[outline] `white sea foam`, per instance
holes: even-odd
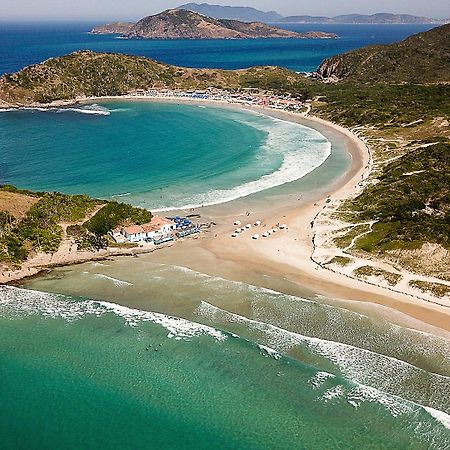
[[[168,331],[168,337],[171,338],[188,340],[201,335],[208,335],[219,341],[226,340],[226,335],[220,331],[208,326],[188,321],[189,320],[168,316],[160,313],[148,312],[129,308],[108,302],[91,300],[77,301],[60,295],[28,290],[7,286],[0,286],[0,314],[5,317],[17,319],[32,315],[39,315],[45,318],[60,318],[70,322],[81,319],[87,316],[95,316],[99,317],[107,313],[113,313],[123,318],[128,326],[136,326],[143,322],[150,322],[160,325]]]
[[[345,394],[345,389],[342,385],[338,385],[326,391],[320,398],[326,402],[334,399],[343,397]]]
[[[263,351],[265,356],[270,357],[271,357],[278,360],[279,359],[282,357],[277,351],[271,348],[261,344],[259,344],[258,347]]]
[[[310,384],[316,389],[317,389],[323,385],[328,379],[335,378],[335,375],[332,374],[327,372],[319,371],[309,380]]]
[[[259,178],[228,189],[218,189],[203,193],[196,194],[188,198],[183,205],[169,205],[158,208],[153,208],[154,211],[166,211],[176,209],[187,209],[213,205],[227,202],[300,179],[324,163],[331,153],[331,144],[322,134],[315,130],[301,125],[264,116],[265,122],[260,122],[242,119],[242,113],[237,121],[267,133],[267,137],[265,143],[260,150],[258,158],[262,163],[275,157],[282,159],[281,165],[271,173],[263,175]],[[253,164],[258,165],[258,161]]]
[[[430,407],[424,407],[424,408],[432,417],[440,422],[445,427],[450,430],[450,415],[443,412]]]
[[[0,112],[26,111],[33,111],[51,113],[68,113],[66,112],[76,113],[108,116],[112,112],[105,107],[95,104],[79,107],[63,107],[65,108],[57,107],[26,107],[12,108],[0,109]]]
[[[126,281],[115,278],[107,275],[101,274],[95,274],[94,277],[104,279],[110,281],[117,287],[119,287],[132,286],[133,284]]]
[[[397,396],[393,394],[387,394],[383,391],[391,388],[395,384],[401,385],[402,381],[408,382],[413,378],[422,374],[426,375],[431,391],[439,387],[436,391],[442,392],[442,387],[450,386],[450,377],[436,374],[426,373],[421,369],[406,362],[398,359],[346,344],[307,336],[292,332],[267,323],[254,320],[226,311],[203,301],[196,310],[197,314],[217,323],[226,322],[244,324],[250,329],[263,334],[264,345],[269,346],[281,354],[297,346],[306,346],[312,353],[326,358],[336,366],[341,374],[356,383],[357,387],[348,393],[348,398],[355,407],[363,401],[377,401],[387,408],[394,416],[410,410],[410,406],[403,408],[403,403],[398,404]],[[408,401],[422,407],[420,403]]]

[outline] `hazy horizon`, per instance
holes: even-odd
[[[119,20],[136,20],[148,15],[154,14],[169,8],[177,7],[190,1],[155,0],[149,5],[147,0],[129,0],[125,3],[108,0],[80,0],[76,2],[65,0],[2,0],[3,5],[0,14],[0,21],[74,21],[87,20],[96,21]],[[313,3],[300,0],[284,0],[277,2],[270,0],[212,0],[205,3],[235,6],[250,6],[265,11],[274,10],[283,15],[300,15],[331,16],[356,13],[363,14],[373,14],[379,12],[406,14],[415,15],[438,19],[445,19],[450,17],[450,8],[448,0],[433,0],[426,2],[415,0],[349,0],[345,1],[329,0],[317,0]],[[200,0],[196,3],[204,3]]]

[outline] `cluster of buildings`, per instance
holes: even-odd
[[[153,216],[150,222],[139,225],[132,225],[117,228],[111,232],[111,237],[118,243],[151,243],[158,244],[174,240],[175,236],[181,238],[200,231],[199,227],[194,225],[190,220],[176,216],[173,218],[168,218],[157,216]]]
[[[275,94],[271,91],[267,91],[251,88],[243,88],[235,91],[213,88],[209,88],[205,90],[185,90],[155,89],[145,90],[141,88],[129,94],[135,96],[143,96],[157,98],[206,100],[239,104],[250,106],[257,106],[288,111],[297,112],[301,111],[304,106],[302,99],[292,97],[288,94],[284,95],[279,95]]]

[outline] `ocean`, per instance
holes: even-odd
[[[111,35],[92,35],[87,33],[97,24],[93,23],[52,23],[48,24],[24,23],[0,23],[0,74],[19,70],[27,65],[41,62],[51,57],[63,55],[78,50],[87,49],[100,52],[117,52],[144,56],[167,63],[181,66],[192,67],[235,69],[259,65],[278,65],[296,71],[313,72],[324,58],[367,45],[385,44],[404,39],[410,35],[430,29],[434,25],[333,25],[315,24],[283,25],[284,28],[302,32],[312,30],[333,32],[339,34],[339,39],[332,40],[308,39],[205,40],[124,40]]]
[[[275,289],[287,291],[287,280],[272,280],[274,290],[199,273],[180,266],[163,264],[157,254],[57,268],[18,287],[0,287],[0,436],[2,449],[142,449],[450,449],[450,341],[389,322],[384,315],[357,313],[336,300],[309,292],[284,295]],[[315,130],[254,113],[218,107],[137,102],[103,101],[96,104],[48,110],[14,110],[0,113],[0,182],[36,190],[56,190],[124,201],[153,210],[214,204],[213,211],[223,211],[231,204],[244,208],[250,203],[258,208],[324,189],[341,176],[351,162],[343,144]],[[337,41],[128,41],[86,34],[91,24],[51,25],[8,24],[0,28],[0,72],[14,71],[27,64],[82,48],[142,54],[179,65],[234,68],[258,63],[283,65],[296,70],[313,70],[323,57],[364,44],[395,41],[429,26],[313,26],[342,35]]]
[[[207,108],[203,106],[167,104],[146,102],[105,102],[72,108],[56,108],[49,111],[37,110],[17,110],[0,113],[0,126],[1,182],[28,189],[58,191],[74,194],[87,194],[95,197],[120,200],[153,210],[173,208],[206,206],[232,200],[301,178],[325,161],[331,152],[331,144],[323,135],[312,129],[259,114],[222,108]],[[17,150],[20,146],[22,158],[17,158]],[[23,139],[23,135],[29,135],[31,139]]]
[[[208,315],[217,325],[213,327],[163,314],[132,309],[111,303],[0,286],[1,384],[0,432],[3,449],[85,448],[226,449],[364,448],[369,449],[444,449],[450,445],[449,432],[441,421],[447,419],[442,413],[358,382],[352,381],[339,374],[339,363],[355,356],[353,348],[318,339],[305,338],[254,322],[248,325],[242,316],[226,314],[202,302],[200,314]],[[310,360],[305,362],[282,355],[271,347],[258,343],[265,338],[296,349]],[[422,381],[438,395],[448,395],[448,378],[424,373]],[[227,320],[239,334],[247,328],[253,335],[251,340],[223,330]],[[410,384],[414,369],[405,363],[396,369],[408,370]],[[128,285],[116,281],[117,289],[126,289]],[[380,363],[369,354],[368,362]]]

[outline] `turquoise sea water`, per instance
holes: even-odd
[[[333,373],[332,365],[326,370],[281,355],[271,349],[209,326],[156,313],[147,313],[109,303],[22,290],[17,288],[0,287],[0,372],[1,388],[0,433],[4,449],[87,448],[285,449],[304,448],[443,449],[450,445],[448,430],[435,418],[438,414],[403,399],[351,381]]]
[[[300,178],[322,163],[330,154],[330,143],[319,133],[309,128],[256,114],[220,108],[207,108],[195,105],[162,104],[143,102],[107,102],[100,105],[90,105],[67,109],[9,111],[0,113],[0,182],[34,190],[55,190],[70,193],[85,193],[95,197],[119,199],[154,210],[160,208],[206,205],[231,200]]]

